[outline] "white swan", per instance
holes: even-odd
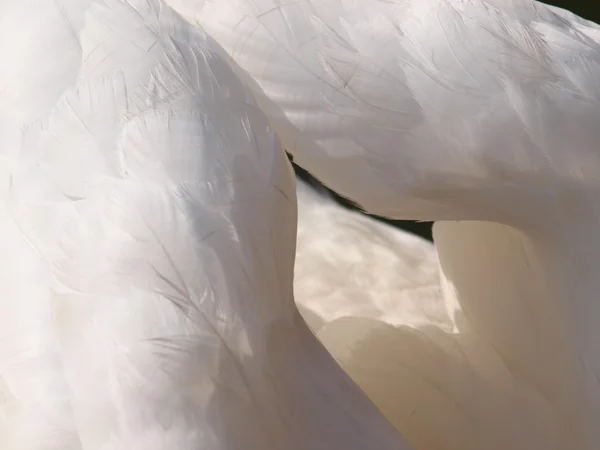
[[[188,19],[203,26],[227,50],[241,76],[246,76],[257,100],[298,164],[372,213],[399,218],[431,220],[466,220],[478,222],[439,223],[435,232],[442,268],[446,307],[455,323],[452,332],[407,329],[413,341],[373,332],[370,324],[348,325],[324,339],[329,349],[345,361],[345,367],[417,448],[597,449],[600,445],[599,326],[598,219],[600,83],[600,27],[559,9],[527,0],[483,0],[379,1],[171,0]],[[338,347],[351,335],[350,353]],[[375,386],[383,375],[393,379],[383,387]],[[371,376],[383,360],[391,363]],[[353,330],[366,330],[364,339]]]
[[[0,245],[0,447],[4,450],[159,450],[372,449],[400,450],[410,448],[324,350],[299,317],[293,302],[292,287],[296,212],[293,174],[285,155],[252,98],[219,55],[223,52],[202,32],[190,26],[159,0],[47,1],[0,2],[0,54],[3,64],[0,86],[2,197]]]
[[[2,72],[0,97],[3,199],[0,240],[2,255],[0,367],[0,447],[10,449],[195,449],[408,448],[330,360],[299,319],[292,304],[293,183],[289,169],[253,102],[221,60],[220,49],[157,2],[110,0],[103,2],[0,2]],[[375,2],[366,11],[362,2],[331,1],[328,17],[312,2],[255,2],[256,9],[224,0],[194,18],[206,24],[248,73],[263,109],[302,162],[332,186],[376,212],[415,218],[496,219],[521,230],[487,223],[442,223],[436,231],[451,327],[390,327],[372,318],[341,318],[321,328],[321,338],[418,449],[594,449],[598,447],[597,317],[594,232],[596,225],[596,56],[598,28],[567,14],[524,1],[490,2]],[[340,85],[322,86],[325,76],[292,65],[285,55],[304,56],[307,69],[325,67]],[[289,17],[299,21],[308,48],[303,55]],[[399,81],[398,54],[410,63]],[[423,117],[397,107],[418,106]],[[336,64],[353,69],[340,79]],[[367,170],[367,178],[352,178],[353,172]],[[375,63],[390,65],[372,76]],[[239,36],[248,22],[255,32]],[[251,46],[239,53],[235,43]]]

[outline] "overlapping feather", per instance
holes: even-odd
[[[596,261],[600,254],[597,242],[599,157],[597,149],[600,96],[596,70],[600,59],[599,26],[561,10],[528,0],[454,0],[367,2],[341,0],[324,2],[253,0],[170,0],[188,19],[202,25],[228,52],[235,68],[248,76],[253,92],[296,162],[338,192],[371,212],[396,218],[440,220],[481,220],[489,222],[438,224],[436,238],[441,254],[445,301],[455,327],[453,334],[433,333],[424,327],[397,330],[362,318],[356,307],[355,322],[339,321],[322,330],[322,338],[346,369],[418,448],[596,448],[599,444],[600,391],[595,374],[600,372],[597,293],[600,288]],[[438,355],[407,377],[404,367],[428,349]],[[466,420],[449,427],[443,425],[455,414]],[[503,379],[508,373],[508,384],[487,383],[488,377]],[[383,376],[395,380],[384,387],[377,387]],[[425,345],[405,343],[413,335]],[[527,421],[513,411],[527,411]],[[490,434],[501,423],[500,435]],[[425,415],[411,414],[425,407]]]
[[[527,213],[531,198],[520,198],[518,215],[514,206],[501,201],[516,191],[530,191],[533,185],[549,187],[551,183],[579,186],[583,182],[598,186],[598,164],[593,143],[597,142],[598,88],[593,69],[600,60],[597,26],[554,8],[527,0],[504,1],[454,0],[370,2],[339,0],[328,2],[252,0],[170,0],[187,18],[200,24],[223,45],[237,65],[250,76],[254,94],[281,135],[285,148],[294,154],[295,161],[333,188],[373,213],[411,219],[479,219],[510,222]]]
[[[318,343],[299,316],[293,302],[292,286],[296,209],[293,175],[288,161],[268,123],[222,57],[223,52],[207,35],[187,24],[161,0],[108,0],[88,3],[55,5],[62,21],[48,21],[49,35],[62,39],[65,33],[78,44],[73,61],[56,61],[56,72],[65,75],[39,102],[39,109],[12,124],[9,132],[18,137],[21,125],[28,125],[21,140],[9,136],[13,159],[2,167],[7,173],[4,245],[3,319],[3,344],[0,355],[2,449],[245,449],[366,448],[406,449],[400,437]],[[17,70],[44,49],[45,41],[13,61]],[[22,92],[29,87],[29,78],[11,80]],[[12,271],[8,254],[14,254],[19,260]],[[69,5],[79,19],[71,23]],[[48,40],[59,49],[67,44]]]

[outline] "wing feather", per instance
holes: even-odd
[[[599,132],[592,119],[598,116],[600,95],[595,69],[600,61],[599,27],[560,10],[527,0],[502,1],[456,0],[371,2],[366,9],[362,1],[338,0],[328,2],[255,0],[210,1],[170,0],[185,16],[200,23],[223,45],[236,65],[248,74],[255,96],[281,135],[285,148],[294,154],[295,161],[339,193],[355,201],[371,213],[409,219],[473,219],[512,222],[515,215],[528,216],[533,199],[526,197],[502,205],[497,198],[510,195],[515,185],[524,190],[532,184],[547,186],[551,183],[575,190],[583,182],[597,186],[600,160],[594,155]]]

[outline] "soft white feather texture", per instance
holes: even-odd
[[[381,320],[390,325],[435,325],[449,331],[454,327],[442,300],[437,256],[431,243],[414,235],[340,206],[326,194],[320,193],[301,180],[297,179],[298,219],[298,232],[295,264],[294,295],[301,312],[313,330],[318,331],[326,324],[343,317],[363,317]]]
[[[443,299],[436,276],[436,259],[427,243],[343,208],[298,181],[299,223],[295,286],[296,300],[308,322],[334,357],[401,432],[419,449],[461,450],[468,449],[564,449],[576,445],[586,448],[577,429],[589,419],[577,409],[586,403],[572,395],[579,390],[578,362],[564,334],[567,321],[548,305],[549,287],[532,242],[526,237],[504,226],[481,223],[438,223],[434,229],[443,270],[442,279]]]
[[[0,72],[0,231],[0,377],[0,448],[9,450],[32,449],[67,450],[80,448],[68,400],[69,394],[52,320],[52,276],[50,268],[22,234],[7,205],[15,162],[21,147],[21,138],[23,127],[46,116],[64,91],[76,79],[81,61],[81,50],[75,34],[83,27],[83,15],[90,2],[84,0],[57,2],[27,0],[20,2],[0,1],[0,58],[2,65]],[[41,230],[51,225],[46,221],[38,225]],[[32,127],[30,135],[34,135],[36,127]]]
[[[287,163],[259,110],[224,63],[222,50],[157,1],[58,2],[38,0],[19,3],[0,1],[3,65],[0,109],[2,116],[2,254],[0,370],[0,447],[10,449],[253,449],[406,448],[401,440],[329,358],[296,314],[291,293],[294,232],[293,182]],[[414,312],[408,323],[385,324],[386,317],[361,317],[361,308],[320,328],[320,338],[417,449],[598,449],[600,413],[597,280],[597,182],[598,26],[526,0],[395,2],[308,2],[171,0],[189,18],[204,23],[225,46],[270,120],[298,161],[339,191],[374,212],[412,218],[493,219],[519,229],[488,223],[441,223],[436,229],[449,331]]]
[[[531,0],[475,0],[381,1],[335,0],[324,2],[305,0],[168,0],[191,20],[201,24],[228,52],[237,65],[250,75],[255,96],[280,134],[285,148],[293,154],[296,162],[338,192],[352,199],[374,214],[412,219],[470,219],[503,221],[527,214],[537,192],[559,185],[575,190],[583,181],[597,186],[600,170],[595,148],[600,136],[597,125],[599,85],[597,79],[600,61],[600,30],[596,25]]]
[[[531,241],[516,231],[501,225],[463,222],[435,224],[434,231],[442,269],[442,286],[446,308],[437,309],[439,317],[445,309],[450,329],[430,319],[442,299],[421,296],[420,309],[396,316],[397,308],[403,304],[401,296],[378,317],[366,312],[371,293],[367,293],[362,301],[357,300],[353,311],[321,326],[317,335],[347,372],[412,444],[419,449],[448,450],[563,449],[572,448],[594,449],[597,441],[594,432],[597,386],[594,373],[588,372],[596,354],[588,349],[596,342],[590,339],[586,354],[581,350],[573,351],[574,339],[568,334],[574,331],[569,317],[561,316],[552,285]],[[587,392],[591,398],[582,398],[582,392]]]
[[[252,98],[222,58],[223,51],[201,31],[190,26],[160,0],[112,0],[85,2],[38,0],[18,4],[3,1],[0,28],[11,39],[24,40],[15,52],[3,37],[2,44],[10,69],[6,77],[8,90],[1,89],[2,117],[12,117],[2,135],[3,158],[2,255],[0,362],[0,447],[4,450],[162,450],[368,449],[408,449],[398,434],[325,351],[296,312],[292,292],[296,210],[293,173],[279,142]]]
[[[600,108],[600,27],[567,12],[528,0],[479,0],[381,1],[169,0],[190,20],[202,25],[226,49],[236,70],[247,77],[254,94],[295,161],[336,191],[352,199],[369,212],[397,218],[440,220],[476,220],[485,222],[439,223],[436,235],[443,276],[444,300],[457,327],[448,344],[452,349],[457,338],[475,351],[464,351],[452,371],[442,363],[449,351],[441,337],[432,348],[443,349],[411,382],[396,377],[400,367],[417,357],[420,347],[386,335],[374,344],[345,368],[419,449],[463,448],[596,449],[600,446],[600,358],[598,248]],[[322,336],[330,351],[343,360],[335,346],[353,349],[373,333],[373,327],[356,324]],[[426,381],[449,395],[451,408],[442,407],[414,383]],[[440,416],[407,414],[410,396]],[[448,425],[454,406],[469,419]],[[383,377],[395,380],[385,387],[375,388]],[[396,407],[399,413],[392,418],[389,407]],[[428,339],[428,333],[417,333],[419,339]]]

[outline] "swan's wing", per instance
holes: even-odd
[[[159,0],[105,0],[85,8],[81,26],[73,26],[67,17],[60,24],[77,44],[78,63],[64,68],[70,82],[50,100],[44,114],[30,117],[40,122],[28,126],[11,163],[2,167],[11,175],[6,188],[6,219],[17,229],[12,236],[31,248],[31,255],[22,265],[26,273],[6,282],[8,289],[42,291],[43,295],[24,306],[16,295],[3,297],[2,321],[19,320],[20,307],[28,307],[37,319],[3,331],[2,343],[17,336],[22,349],[37,351],[38,342],[60,349],[57,367],[17,365],[28,354],[1,355],[2,393],[12,397],[0,404],[5,427],[33,411],[54,414],[61,420],[48,426],[72,439],[48,441],[33,417],[16,430],[5,449],[183,449],[238,450],[330,448],[405,450],[402,439],[320,346],[296,313],[292,292],[296,210],[293,176],[288,160],[252,98],[220,56],[221,49],[202,32],[190,26]],[[33,386],[48,373],[60,373],[57,394],[40,389],[33,403]],[[9,383],[22,374],[18,391]],[[29,397],[14,399],[29,387]],[[12,261],[3,253],[3,266]],[[39,266],[43,277],[35,280]]]
[[[577,15],[566,9],[545,3],[544,7],[548,9],[558,16],[563,18],[567,21],[573,24],[581,25],[585,29],[590,27],[593,29],[597,27],[597,25],[594,21],[587,20]]]
[[[0,72],[0,357],[0,448],[10,450],[74,450],[80,447],[69,404],[69,394],[52,320],[52,277],[50,268],[22,234],[9,209],[7,201],[13,180],[12,175],[21,145],[23,130],[36,121],[45,118],[66,89],[74,84],[81,61],[81,49],[75,35],[82,29],[84,16],[90,1],[50,1],[28,0],[16,2],[7,0],[0,2],[0,58],[2,65]],[[40,224],[40,228],[48,226],[46,222]]]
[[[325,2],[258,0],[170,0],[180,11],[204,26],[226,49],[234,61],[253,78],[255,95],[282,136],[285,147],[294,154],[295,161],[336,191],[355,200],[372,213],[410,219],[474,218],[508,221],[509,209],[526,216],[534,199],[517,195],[522,208],[515,208],[515,199],[506,204],[502,200],[525,187],[532,191],[548,182],[575,185],[582,179],[597,184],[600,165],[595,146],[600,137],[596,119],[599,113],[600,28],[532,0],[489,0],[377,1],[335,0]]]
[[[295,298],[301,312],[313,330],[317,331],[328,323],[345,316],[376,318],[393,325],[409,325],[435,324],[445,329],[452,329],[441,297],[437,256],[432,244],[410,233],[397,229],[339,205],[325,195],[319,193],[301,180],[297,179],[298,217],[298,228],[294,288]]]
[[[294,243],[295,202],[290,167],[257,107],[203,34],[191,28],[159,2],[108,1],[91,5],[78,38],[82,63],[75,87],[68,89],[45,121],[27,131],[9,194],[9,209],[25,238],[51,270],[55,281],[51,300],[54,319],[68,381],[74,419],[82,448],[233,448],[242,435],[248,448],[265,448],[268,433],[257,416],[244,413],[252,406],[261,365],[248,362],[258,342],[264,346],[270,323],[292,315],[291,280]],[[221,424],[237,431],[226,439]]]

